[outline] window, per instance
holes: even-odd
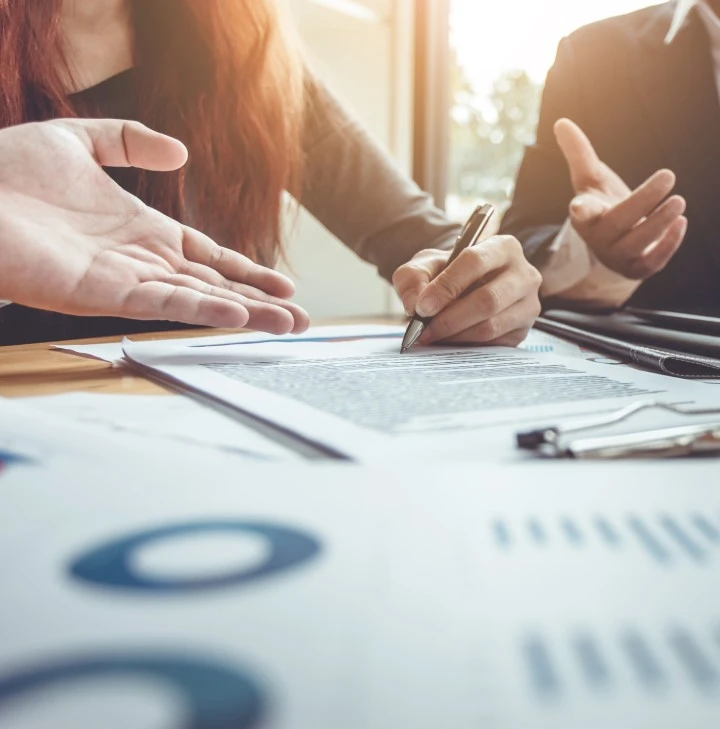
[[[599,19],[632,11],[650,4],[647,0],[510,0],[486,2],[475,0],[451,0],[450,9],[450,141],[448,157],[446,209],[451,216],[460,220],[465,219],[479,199],[492,202],[504,212],[512,195],[514,178],[522,158],[524,145],[533,142],[544,78],[553,62],[556,48],[561,38],[581,26]]]

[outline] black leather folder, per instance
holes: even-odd
[[[667,318],[655,319],[651,322],[650,317],[622,310],[610,313],[590,313],[551,308],[538,319],[537,328],[552,333],[596,350],[606,352],[623,359],[629,360],[643,367],[666,374],[688,378],[720,378],[720,337],[709,333],[712,322],[703,322],[704,327],[702,333],[682,321],[682,315],[676,313],[660,312],[673,315],[672,327]]]

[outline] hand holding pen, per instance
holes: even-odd
[[[540,310],[538,292],[541,281],[540,274],[526,259],[518,240],[508,236],[495,236],[482,241],[482,245],[476,245],[493,212],[492,205],[481,205],[473,212],[457,240],[452,252],[436,250],[423,251],[395,272],[393,282],[409,315],[413,316],[403,343],[403,352],[418,344],[440,342],[515,346],[525,338]]]

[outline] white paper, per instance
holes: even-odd
[[[347,467],[249,467],[231,475],[220,465],[204,467],[180,459],[136,469],[123,462],[99,469],[83,464],[53,469],[15,467],[0,475],[0,639],[0,726],[4,729],[155,726],[191,726],[187,693],[203,681],[199,676],[180,689],[170,681],[140,671],[59,682],[11,701],[1,690],[25,672],[94,660],[162,658],[215,666],[253,683],[262,699],[253,726],[265,729],[419,729],[496,727],[500,729],[707,729],[720,725],[718,615],[720,596],[720,495],[716,485],[717,461],[618,466],[538,463],[494,469],[483,463],[385,470]],[[78,579],[71,567],[106,544],[163,529],[167,534],[131,552],[127,561],[136,576],[182,583],[251,570],[264,562],[272,543],[256,533],[207,528],[237,522],[278,527],[312,538],[319,550],[295,566],[243,582],[173,591],[113,587]],[[248,726],[214,716],[202,726]],[[171,531],[190,525],[196,531],[173,536]],[[216,708],[223,686],[213,681]],[[100,562],[100,579],[112,571]]]
[[[552,353],[565,356],[572,356],[581,357],[585,356],[585,351],[578,345],[563,339],[553,334],[548,333],[535,329],[531,329],[526,338],[518,347],[523,350],[536,353]]]
[[[44,412],[68,418],[76,422],[94,426],[96,430],[108,433],[123,432],[186,446],[226,450],[257,458],[276,460],[295,459],[300,457],[256,431],[212,409],[180,395],[105,395],[90,393],[70,393],[43,397],[25,398],[25,403]]]
[[[51,466],[68,461],[83,464],[104,464],[108,462],[159,463],[172,462],[180,457],[203,464],[223,463],[235,467],[250,460],[248,456],[235,449],[208,448],[206,444],[183,443],[167,438],[148,437],[148,434],[130,429],[111,429],[95,423],[84,422],[30,405],[23,401],[0,398],[0,452],[22,457],[34,463],[40,463]]]
[[[124,349],[128,358],[192,389],[203,392],[347,456],[364,461],[420,456],[424,459],[484,455],[497,461],[515,457],[513,431],[531,424],[550,425],[559,418],[614,410],[641,399],[677,403],[720,404],[720,394],[707,386],[625,368],[509,348],[421,348],[400,356],[396,341],[372,339],[346,343],[276,343],[197,349],[150,346],[129,342]]]
[[[260,332],[253,332],[224,335],[218,335],[206,337],[164,339],[146,342],[147,345],[204,348],[202,347],[269,342],[299,342],[330,339],[339,339],[363,337],[403,337],[404,327],[385,325],[330,325],[313,327],[302,334],[272,335]],[[88,345],[55,345],[55,349],[98,359],[109,362],[116,362],[122,359],[123,354],[121,341],[111,343]]]
[[[624,361],[588,348],[581,346],[550,333],[544,332],[538,329],[532,329],[525,340],[518,346],[524,350],[537,353],[551,353],[569,357],[576,357],[603,364],[625,364],[628,360]]]

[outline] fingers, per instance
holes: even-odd
[[[409,262],[398,268],[393,275],[392,282],[402,301],[405,312],[410,316],[416,314],[416,304],[419,295],[427,286],[442,270],[450,254],[450,251],[426,250],[419,253]]]
[[[82,129],[89,144],[89,148],[100,165],[111,167],[135,167],[155,171],[169,171],[178,169],[186,163],[188,155],[186,147],[178,140],[150,129],[139,122],[109,119],[87,120],[73,120],[61,120],[61,123],[72,131]]]
[[[661,269],[668,261],[667,253],[673,254],[684,237],[686,224],[679,221],[686,208],[686,201],[678,195],[668,197],[677,180],[671,170],[660,170],[652,175],[632,192],[619,195],[617,189],[613,195],[601,192],[579,194],[570,203],[570,222],[600,261],[611,270],[627,278],[645,278],[655,272],[647,267],[655,262]],[[672,226],[672,233],[660,249],[651,256],[646,256],[650,249],[668,234]],[[679,232],[681,241],[676,240]]]
[[[615,241],[624,235],[657,208],[672,190],[675,184],[675,175],[669,170],[661,170],[655,173],[637,188],[624,200],[607,212],[597,224],[597,230],[593,233],[609,241]]]
[[[452,302],[461,297],[469,287],[480,282],[484,278],[508,265],[512,260],[525,261],[520,244],[513,238],[506,236],[496,236],[462,252],[458,258],[427,285],[418,298],[416,308],[417,314],[424,317],[434,316],[444,309]]]
[[[194,264],[183,274],[175,275],[167,279],[170,283],[189,286],[241,304],[249,312],[248,328],[277,334],[298,333],[306,330],[309,325],[309,316],[303,309],[294,303],[272,297],[252,287],[225,281],[221,276],[211,269]]]
[[[209,315],[219,316],[218,311],[229,323],[208,323],[209,326],[246,327],[275,334],[283,334],[303,331],[306,327],[306,319],[301,316],[297,322],[292,312],[285,308],[253,300],[232,291],[216,287],[191,276],[181,275],[172,275],[161,281],[150,281],[135,287],[128,296],[123,306],[123,316],[146,319],[170,319],[181,314],[182,318],[173,320],[189,323],[206,323],[197,317]],[[198,310],[184,307],[199,306],[203,306]]]
[[[177,286],[165,282],[154,281],[141,283],[132,290],[125,301],[121,314],[132,319],[150,320],[157,319],[214,327],[243,328],[250,318],[247,311],[241,304],[224,298],[201,292],[187,286]]]
[[[481,323],[491,322],[490,326],[494,326],[497,316],[524,298],[532,287],[521,272],[504,273],[449,305],[433,318],[425,333],[425,342],[447,340]],[[492,339],[499,334],[487,338]]]
[[[661,239],[656,243],[650,246],[643,254],[628,265],[625,273],[626,277],[639,280],[647,278],[663,269],[667,264],[683,242],[687,230],[688,222],[687,218],[681,216],[670,225]]]
[[[589,140],[580,127],[568,119],[559,119],[554,126],[555,137],[568,165],[573,186],[575,190],[582,190],[593,186],[598,180],[602,172],[602,164]]]
[[[685,200],[678,196],[673,196],[663,203],[642,222],[633,228],[608,250],[613,257],[621,256],[626,261],[635,259],[641,255],[647,247],[661,238],[672,224],[685,212],[686,206]]]
[[[448,343],[494,346],[517,346],[525,339],[530,328],[540,312],[540,307],[537,297],[526,297],[501,312],[462,331],[442,341]]]
[[[251,286],[273,296],[285,299],[291,297],[295,292],[295,288],[291,280],[282,274],[255,263],[241,254],[218,245],[207,236],[187,226],[183,226],[183,251],[187,260],[213,269],[226,279]]]
[[[462,341],[474,343],[486,343],[515,331],[530,327],[540,311],[539,290],[541,279],[539,272],[527,262],[518,242],[512,238],[499,236],[489,239],[480,245],[465,251],[442,273],[425,288],[418,301],[417,310],[420,315],[433,317],[421,340],[421,344],[436,341]]]
[[[306,330],[310,323],[309,315],[300,307],[286,300],[295,290],[291,280],[279,273],[255,263],[248,258],[236,252],[219,246],[207,236],[187,226],[183,226],[183,252],[189,262],[182,269],[183,274],[228,291],[239,296],[250,315],[248,326],[257,330],[280,334],[291,332],[298,333]]]
[[[644,256],[660,241],[670,240],[675,245],[672,251],[673,254],[684,237],[687,223],[680,220],[686,208],[685,199],[674,195],[663,203],[645,219],[611,245],[607,246],[593,246],[594,253],[605,266],[627,278],[635,279],[648,277],[664,266],[670,258],[664,258],[664,252],[668,250],[670,243],[664,242],[660,252],[648,258]],[[649,262],[657,262],[660,268],[653,270],[648,269]],[[671,233],[670,237],[666,239],[667,233]],[[676,240],[678,232],[681,239]]]

